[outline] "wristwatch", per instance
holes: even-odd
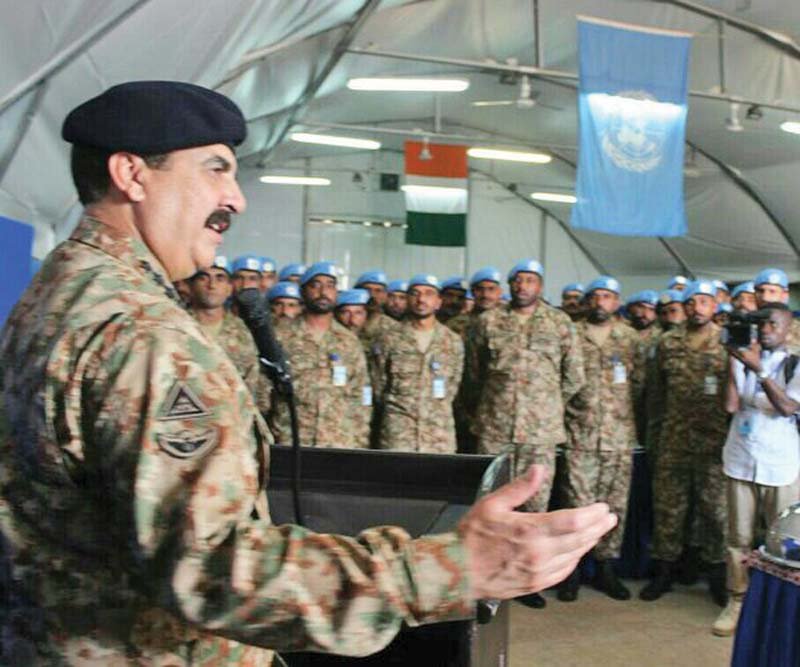
[[[757,375],[758,381],[763,383],[765,381],[770,377],[769,373],[765,370],[762,369],[761,371],[757,373]]]

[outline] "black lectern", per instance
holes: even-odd
[[[390,524],[403,527],[413,536],[451,530],[480,493],[484,493],[506,482],[509,476],[507,459],[472,455],[436,455],[377,451],[304,448],[302,458],[301,506],[305,525],[312,530],[353,535],[370,526]],[[479,616],[485,623],[474,620],[444,623],[403,629],[393,642],[377,654],[364,658],[350,658],[308,653],[280,654],[290,667],[330,667],[335,666],[382,667],[398,665],[435,665],[439,667],[502,667],[508,664],[509,615],[507,605],[502,603],[497,609],[482,608]],[[291,494],[291,448],[274,445],[271,449],[269,496],[271,514],[276,524],[294,522]]]

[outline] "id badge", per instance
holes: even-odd
[[[716,376],[709,375],[704,378],[704,395],[710,396],[714,396],[718,394],[718,380]]]
[[[627,381],[627,377],[626,368],[624,364],[618,362],[614,364],[613,369],[613,384],[625,384]]]
[[[346,386],[347,382],[347,370],[346,366],[340,365],[334,365],[332,369],[332,380],[333,386],[340,387]]]
[[[437,376],[433,378],[432,387],[432,395],[434,399],[442,399],[446,398],[446,382],[444,376]]]
[[[739,422],[738,431],[741,436],[749,436],[752,432],[753,428],[751,418],[748,417],[743,419]]]
[[[373,402],[373,395],[372,388],[369,384],[362,387],[362,406],[367,407],[372,406]]]

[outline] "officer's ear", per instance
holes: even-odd
[[[145,197],[145,190],[144,186],[145,174],[148,168],[143,158],[135,154],[126,152],[116,152],[109,156],[107,165],[111,182],[118,191],[131,202],[141,202]]]

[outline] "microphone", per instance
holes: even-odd
[[[263,366],[278,391],[284,395],[290,395],[292,391],[292,378],[285,352],[275,337],[271,315],[267,304],[259,291],[254,288],[248,288],[237,293],[235,298],[238,308],[238,313],[252,334],[255,343]]]

